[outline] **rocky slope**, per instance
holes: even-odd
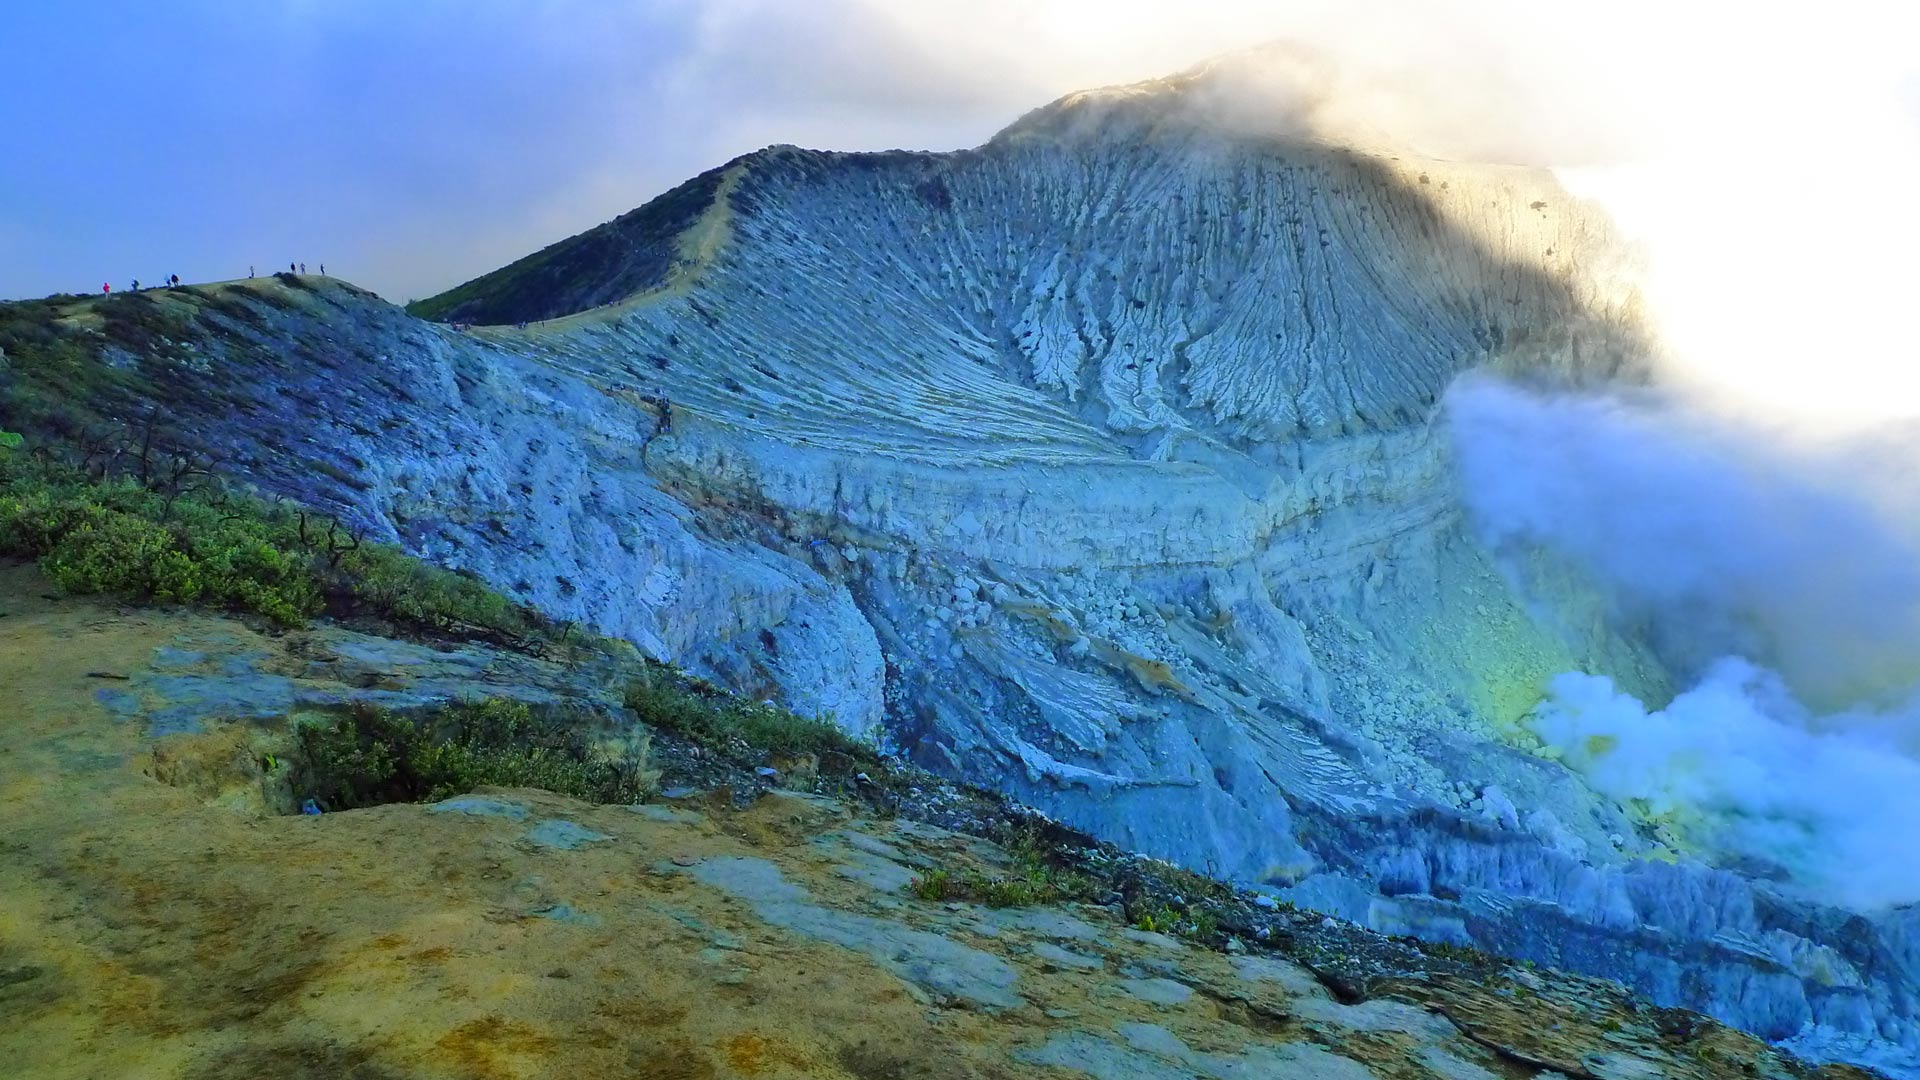
[[[1644,354],[1634,295],[1603,222],[1538,171],[1434,161],[1326,137],[1302,117],[1276,131],[1220,120],[1232,66],[1056,102],[971,152],[847,155],[777,147],[738,160],[643,209],[419,307],[472,329],[425,322],[330,280],[242,283],[163,297],[187,328],[156,352],[119,361],[163,371],[170,415],[223,468],[477,575],[532,604],[893,745],[932,769],[1004,791],[1106,839],[1392,932],[1465,943],[1607,977],[1813,1052],[1910,1063],[1920,1043],[1914,915],[1825,909],[1776,884],[1700,864],[1527,748],[1514,727],[1555,672],[1598,669],[1656,701],[1671,677],[1577,576],[1543,555],[1521,569],[1496,564],[1463,527],[1437,407],[1449,382],[1471,369],[1562,381],[1631,377]]]
[[[612,710],[592,672],[480,647],[432,648],[327,626],[270,635],[231,619],[47,598],[47,583],[26,568],[0,565],[0,684],[7,687],[8,722],[0,728],[0,996],[0,1048],[10,1076],[510,1080],[523,1077],[1160,1078],[1279,1076],[1396,1080],[1580,1077],[1847,1077],[1852,1069],[1814,1069],[1697,1016],[1650,1008],[1605,985],[1544,971],[1462,969],[1313,914],[1282,915],[1271,943],[1224,953],[1126,926],[1103,906],[997,908],[917,899],[908,885],[934,870],[1006,866],[1006,851],[963,833],[798,790],[741,799],[690,788],[654,804],[600,807],[529,790],[488,790],[429,805],[391,805],[320,816],[280,815],[287,724],[358,699],[399,707],[452,695],[567,701],[585,710]]]

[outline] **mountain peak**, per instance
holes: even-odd
[[[1414,152],[1411,147],[1389,136],[1377,122],[1339,107],[1342,93],[1353,89],[1327,55],[1293,42],[1275,41],[1216,56],[1172,75],[1070,93],[1022,117],[995,137],[995,142],[1041,136],[1064,138],[1226,138],[1326,145],[1388,155]]]

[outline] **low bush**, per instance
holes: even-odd
[[[700,743],[723,747],[735,744],[779,754],[835,753],[866,762],[877,758],[874,749],[845,733],[829,719],[803,717],[779,707],[732,695],[705,681],[651,661],[626,693],[626,705],[651,726],[680,733]]]
[[[960,900],[996,907],[1009,907],[1054,904],[1092,899],[1093,889],[1089,881],[1076,875],[1043,867],[1024,867],[1010,874],[996,875],[970,871],[933,870],[912,880],[908,892],[921,899],[938,902]]]
[[[53,582],[71,593],[110,593],[130,599],[196,604],[256,613],[283,624],[299,624],[322,607],[322,590],[306,556],[278,545],[272,523],[256,515],[229,512],[191,499],[170,499],[128,480],[93,481],[11,456],[0,460],[0,555],[36,558]]]
[[[1129,912],[1131,924],[1138,930],[1179,936],[1202,942],[1210,941],[1219,934],[1218,920],[1212,913],[1197,907],[1182,909],[1164,903],[1151,906],[1142,906]]]
[[[368,707],[355,708],[332,722],[305,723],[296,729],[293,782],[296,794],[334,811],[398,802],[437,801],[484,786],[540,788],[596,803],[635,803],[654,792],[643,740],[610,753],[589,737],[592,726],[581,714],[501,699],[451,704],[430,713],[407,716]]]
[[[498,593],[479,580],[427,564],[390,545],[363,543],[334,560],[316,553],[326,594],[346,611],[358,607],[400,624],[456,635],[479,636],[508,644],[545,634],[548,628],[538,614]]]
[[[912,880],[908,892],[921,899],[932,901],[966,901],[997,907],[1027,906],[1094,900],[1099,890],[1095,882],[1084,875],[1052,865],[1037,831],[1017,829],[1004,844],[1015,865],[1007,873],[993,874],[970,870],[935,869]]]
[[[72,466],[33,459],[15,451],[0,453],[0,555],[37,559],[54,582],[70,592],[111,594],[130,600],[195,604],[258,614],[284,625],[297,625],[324,609],[339,614],[368,614],[423,631],[517,643],[544,630],[540,618],[474,579],[430,566],[391,546],[364,542],[337,523],[296,509],[229,492],[210,480],[184,486],[157,480],[145,485],[130,477],[96,478]]]

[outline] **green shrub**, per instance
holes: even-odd
[[[1132,925],[1139,930],[1179,936],[1202,942],[1210,942],[1220,934],[1218,920],[1212,913],[1197,907],[1182,909],[1164,903],[1134,908],[1130,913]]]
[[[307,559],[274,545],[269,523],[255,517],[220,513],[193,500],[171,499],[126,480],[91,482],[73,474],[29,463],[0,462],[0,555],[37,558],[53,582],[73,594],[107,593],[130,599],[203,605],[257,613],[283,624],[298,624],[321,608],[321,591]]]
[[[1005,875],[986,874],[971,870],[959,871],[937,869],[912,879],[908,891],[920,899],[939,902],[955,900],[968,901],[994,907],[1011,907],[1053,904],[1090,899],[1094,890],[1090,881],[1078,875],[1030,864]]]
[[[314,798],[330,811],[398,802],[436,801],[486,786],[539,788],[597,803],[634,803],[653,793],[643,742],[611,754],[593,742],[580,714],[501,699],[454,704],[419,716],[404,716],[368,707],[355,708],[331,723],[308,723],[297,729],[294,784],[301,796]]]
[[[972,870],[935,869],[912,880],[908,892],[921,899],[932,901],[963,900],[996,907],[1028,906],[1094,900],[1099,890],[1095,883],[1086,876],[1052,865],[1035,828],[1018,828],[1004,845],[1015,865],[1005,874],[990,874]]]
[[[127,478],[93,479],[75,468],[0,454],[0,554],[37,559],[56,584],[73,593],[105,593],[131,600],[192,604],[259,614],[284,625],[297,625],[323,610],[369,614],[417,629],[517,643],[544,631],[538,617],[474,579],[430,566],[391,546],[363,542],[331,521],[208,485],[169,493]]]
[[[752,748],[775,753],[837,753],[860,760],[874,760],[874,749],[848,735],[829,719],[802,717],[782,708],[730,695],[702,679],[690,677],[664,665],[649,663],[645,673],[627,689],[626,704],[648,725],[676,732],[707,745],[722,746],[737,742]]]
[[[522,638],[538,629],[539,618],[476,579],[431,566],[389,545],[360,544],[331,563],[329,579],[336,593],[344,592],[376,613],[398,622],[449,632],[481,631],[495,637]]]

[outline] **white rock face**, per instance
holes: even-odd
[[[1526,569],[1527,599],[1464,530],[1435,407],[1452,378],[1477,366],[1576,380],[1630,375],[1644,349],[1603,223],[1537,171],[1389,158],[1207,126],[1176,82],[1072,98],[1031,115],[980,149],[952,154],[838,155],[778,147],[735,161],[677,242],[681,261],[656,290],[547,324],[457,332],[359,301],[276,316],[259,335],[305,339],[313,367],[258,366],[261,398],[314,433],[296,445],[276,426],[206,405],[207,439],[270,488],[343,508],[373,529],[546,609],[891,744],[933,768],[1001,789],[1117,843],[1250,883],[1264,883],[1351,919],[1605,974],[1776,1038],[1818,1029],[1879,1046],[1916,1042],[1912,932],[1797,904],[1731,872],[1656,862],[1624,813],[1589,795],[1565,769],[1510,747],[1507,736],[1554,672],[1600,669],[1657,699],[1669,678],[1641,645],[1612,631],[1598,596],[1545,558]]]

